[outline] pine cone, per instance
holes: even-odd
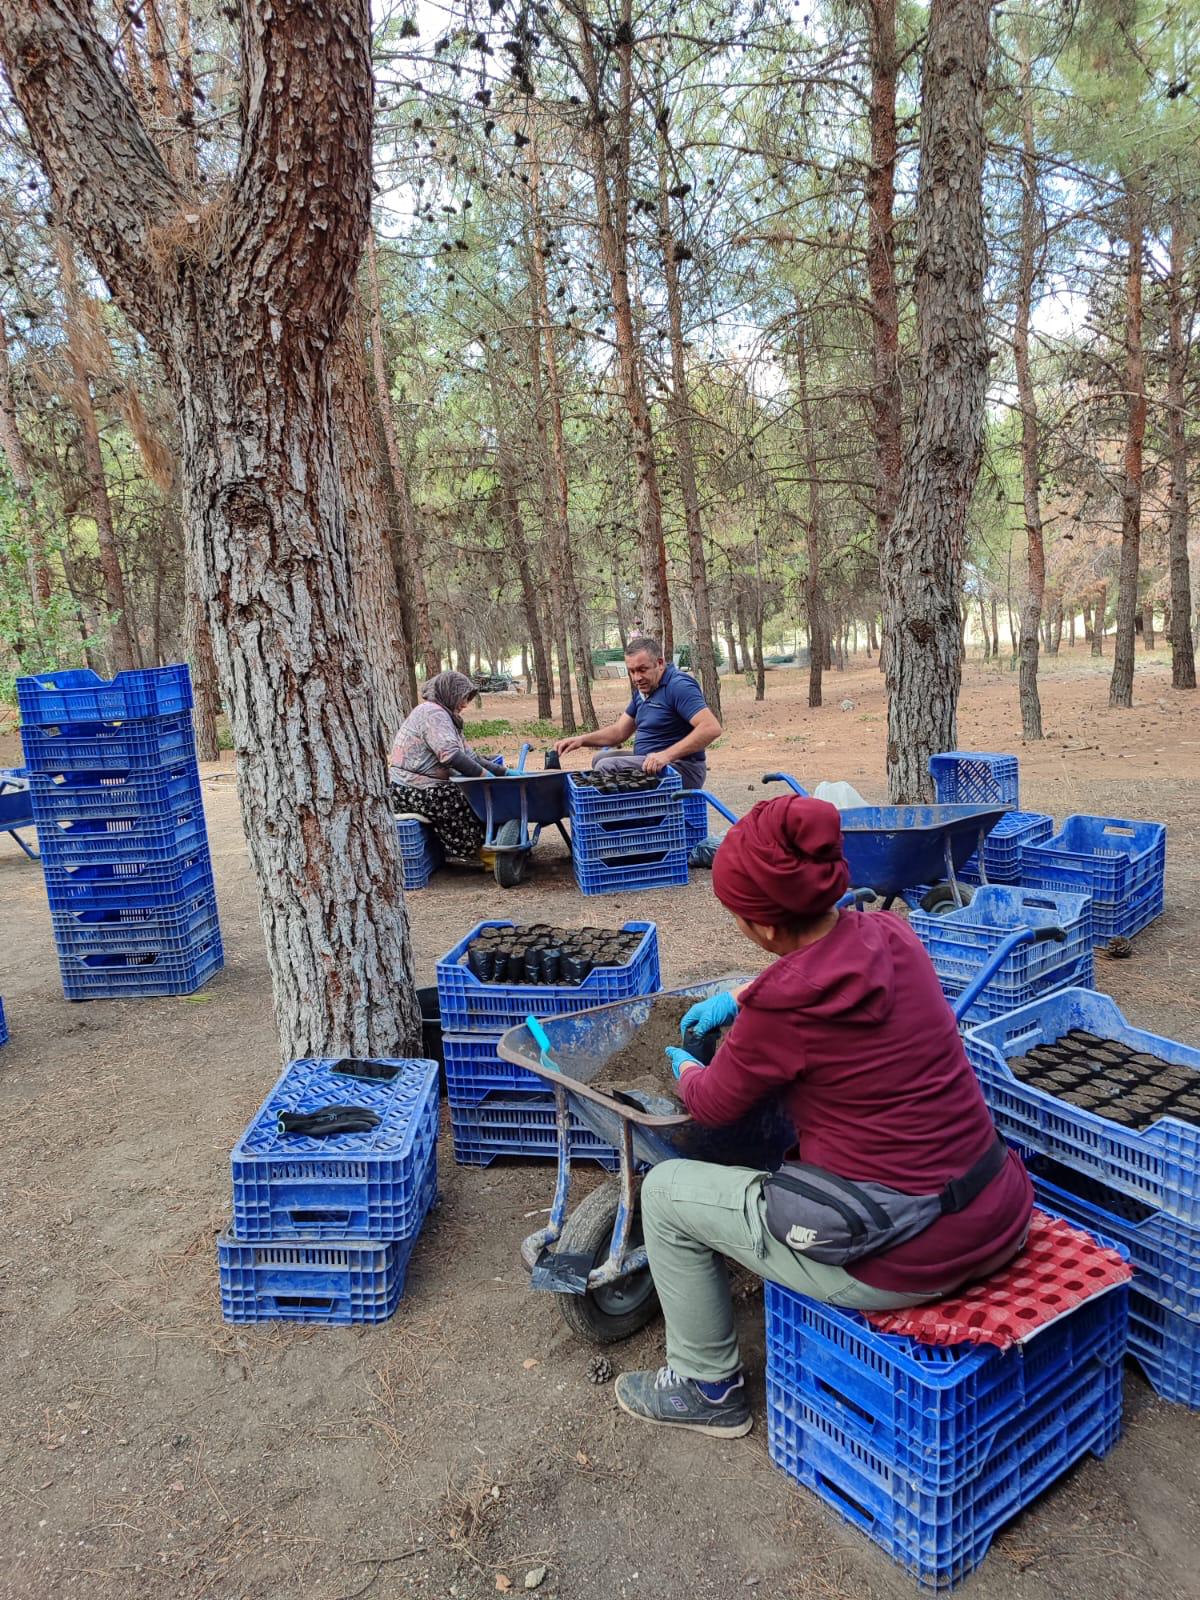
[[[1133,946],[1129,939],[1122,937],[1117,937],[1110,940],[1108,944],[1104,946],[1101,953],[1110,959],[1129,959],[1133,952]]]
[[[601,1355],[596,1355],[589,1360],[587,1375],[590,1382],[597,1385],[603,1384],[612,1380],[614,1374],[612,1364],[608,1357]]]

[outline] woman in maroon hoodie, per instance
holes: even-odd
[[[778,1097],[794,1124],[798,1144],[777,1174],[676,1159],[659,1164],[644,1177],[641,1195],[644,1238],[666,1321],[667,1366],[619,1376],[615,1391],[622,1410],[641,1419],[734,1438],[751,1428],[724,1257],[814,1299],[856,1309],[890,1309],[938,1298],[1005,1265],[1025,1243],[1033,1191],[1018,1156],[1003,1149],[927,953],[902,917],[835,908],[848,886],[838,812],[825,802],[793,796],[761,802],[726,835],[714,861],[713,890],[745,936],[777,959],[739,992],[698,1003],[683,1021],[703,1033],[733,1023],[707,1068],[676,1048],[669,1051],[688,1113],[705,1126],[728,1125],[766,1097]]]

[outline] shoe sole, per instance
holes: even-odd
[[[618,1406],[626,1414],[634,1418],[651,1424],[684,1429],[696,1433],[725,1438],[740,1438],[749,1433],[753,1426],[753,1416],[749,1417],[743,1422],[730,1425],[709,1424],[695,1421],[677,1421],[673,1419],[648,1416],[642,1412],[633,1410],[624,1402],[619,1392],[614,1390]]]

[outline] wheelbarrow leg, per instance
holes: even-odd
[[[524,1239],[521,1249],[522,1257],[527,1267],[536,1276],[542,1254],[560,1238],[568,1204],[571,1175],[571,1134],[569,1106],[565,1090],[561,1085],[555,1084],[554,1089],[556,1104],[556,1123],[558,1162],[556,1187],[548,1225]]]

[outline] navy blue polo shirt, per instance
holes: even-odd
[[[668,662],[659,684],[647,698],[637,691],[626,708],[626,714],[635,719],[634,754],[641,756],[667,749],[693,731],[691,719],[707,707],[702,690],[695,678]],[[703,760],[703,753],[690,759]]]

